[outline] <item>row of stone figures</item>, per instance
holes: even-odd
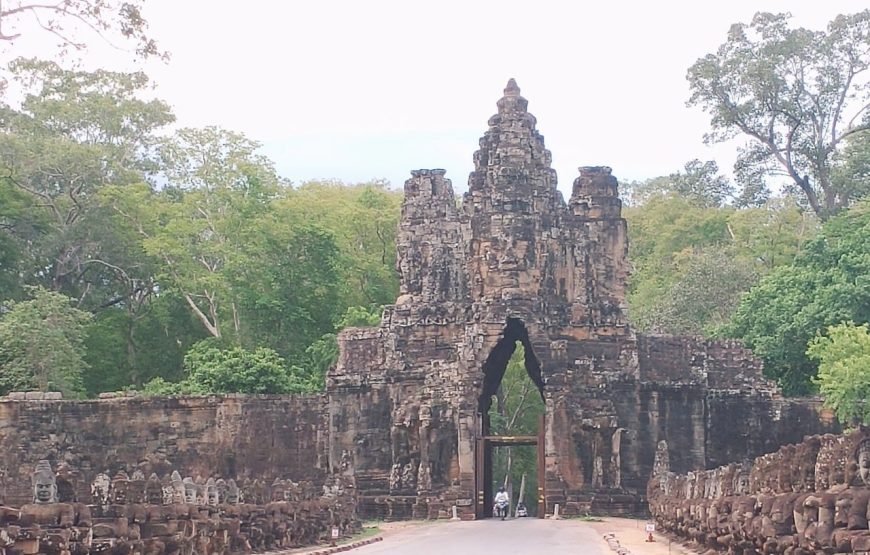
[[[678,475],[669,471],[667,444],[660,442],[648,491],[650,510],[662,530],[708,550],[751,555],[758,553],[796,555],[824,553],[870,553],[870,433],[863,428],[844,435],[810,436],[799,444],[785,446],[778,451],[748,462]]]
[[[121,471],[110,479],[107,474],[99,474],[91,483],[91,504],[77,501],[67,473],[54,474],[48,461],[40,461],[32,475],[33,503],[17,508],[0,506],[0,555],[82,555],[108,551],[119,554],[176,555],[225,555],[312,545],[329,540],[334,527],[344,536],[353,533],[358,527],[353,483],[342,475],[332,475],[321,488],[310,482],[295,483],[288,480],[274,480],[267,488],[264,482],[256,480],[240,489],[233,480],[210,479],[204,481],[181,477],[177,471],[161,480],[154,473],[147,479],[135,471],[131,477]]]
[[[146,479],[142,470],[135,470],[131,475],[119,470],[111,479],[107,473],[99,473],[90,485],[91,501],[94,506],[102,507],[112,503],[145,503],[154,505],[180,503],[200,505],[238,504],[245,501],[261,504],[270,501],[295,501],[308,500],[323,496],[336,496],[349,486],[349,480],[338,475],[319,488],[309,481],[297,483],[290,480],[276,479],[269,485],[260,480],[254,480],[246,483],[244,488],[240,488],[233,479],[209,478],[205,481],[200,478],[182,477],[177,470],[160,478],[154,472]],[[32,476],[33,504],[60,503],[78,502],[75,478],[68,471],[60,470],[57,474],[53,473],[49,461],[43,460],[38,463]]]

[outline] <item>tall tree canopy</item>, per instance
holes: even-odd
[[[825,223],[819,235],[807,243],[792,265],[779,267],[766,277],[743,299],[726,331],[728,335],[741,339],[765,360],[765,371],[778,381],[787,393],[805,393],[812,390],[811,378],[816,375],[817,365],[808,358],[806,353],[808,344],[818,333],[823,333],[827,327],[850,321],[860,324],[870,322],[870,200],[860,202],[847,211]]]
[[[738,179],[748,187],[756,187],[768,175],[784,175],[820,218],[827,219],[870,192],[866,184],[859,187],[838,170],[838,155],[844,147],[844,141],[866,135],[870,129],[870,89],[868,77],[870,66],[870,9],[853,15],[840,15],[830,22],[825,32],[789,27],[789,14],[757,13],[750,24],[736,24],[731,27],[727,39],[716,52],[698,60],[687,72],[692,93],[688,105],[700,106],[710,114],[712,130],[706,140],[713,142],[728,140],[741,134],[751,140],[741,151],[735,169]]]
[[[817,229],[817,220],[789,197],[774,197],[757,206],[739,208],[732,205],[722,205],[711,196],[699,192],[718,189],[683,185],[705,181],[709,184],[722,182],[707,170],[704,180],[690,179],[691,169],[705,166],[689,163],[687,171],[632,184],[632,204],[623,211],[629,225],[629,259],[633,267],[628,298],[632,323],[641,331],[673,334],[714,335],[729,321],[741,297],[764,275],[776,267],[790,262]]]

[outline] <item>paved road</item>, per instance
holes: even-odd
[[[535,555],[539,554],[554,555],[605,555],[609,553],[599,534],[590,526],[577,521],[555,521],[530,518],[502,521],[494,519],[480,521],[440,522],[429,525],[413,526],[387,535],[383,541],[353,550],[354,555],[374,555],[378,554],[407,555]]]

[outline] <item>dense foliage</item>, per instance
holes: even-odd
[[[741,303],[727,329],[728,334],[740,338],[764,359],[768,373],[778,379],[788,393],[805,393],[812,390],[812,380],[818,365],[807,357],[807,345],[816,335],[831,326],[850,321],[861,324],[870,322],[870,201],[864,201],[851,209],[828,221],[790,265],[778,268],[751,290]]]
[[[213,344],[208,339],[193,346],[184,357],[185,378],[175,384],[158,377],[145,384],[143,390],[146,394],[159,395],[200,395],[218,393],[274,394],[305,393],[315,392],[320,389],[317,379],[303,369],[290,365],[272,349],[260,347],[250,352],[240,347],[227,347]]]
[[[870,347],[870,331],[867,324],[857,326],[850,322],[827,328],[825,336],[818,335],[811,342],[807,354],[819,363],[818,377],[813,381],[818,385],[828,407],[833,409],[842,423],[849,424],[870,424]]]
[[[68,71],[53,63],[19,59],[10,68],[28,92],[19,106],[2,106],[3,131],[0,142],[0,302],[11,303],[3,319],[9,330],[18,326],[14,302],[38,302],[37,290],[67,296],[87,321],[76,321],[75,359],[55,360],[59,371],[76,375],[70,383],[10,371],[21,357],[4,344],[5,388],[51,387],[92,395],[103,391],[182,383],[187,390],[287,392],[316,389],[337,357],[336,331],[348,325],[376,325],[382,305],[395,299],[398,288],[394,249],[400,195],[381,181],[356,185],[314,182],[293,186],[277,176],[271,161],[258,154],[259,144],[240,134],[218,128],[180,129],[168,136],[164,128],[175,119],[166,103],[148,97],[149,80],[142,74]],[[220,372],[242,365],[251,372],[248,381],[229,382]],[[208,337],[211,363],[204,366],[191,358]],[[48,339],[35,337],[32,344],[46,346]]]
[[[318,390],[338,356],[337,333],[342,327],[378,325],[382,306],[396,299],[395,243],[401,195],[382,181],[354,184],[323,180],[292,184],[281,178],[252,138],[218,127],[170,129],[176,117],[167,103],[151,96],[152,84],[143,73],[69,70],[57,62],[17,59],[3,76],[15,82],[15,102],[0,88],[0,173],[0,394],[13,389],[59,389],[72,396],[133,388],[155,393],[255,392],[276,393]],[[865,199],[870,193],[870,34],[870,11],[836,17],[824,32],[792,27],[786,15],[757,14],[750,24],[735,25],[720,48],[689,68],[690,102],[711,114],[711,141],[743,136],[751,141],[740,153],[733,184],[712,161],[691,160],[678,172],[622,186],[633,270],[628,300],[632,324],[642,332],[740,337],[766,361],[766,371],[790,393],[806,393],[818,386],[834,400],[857,393],[832,390],[839,369],[855,366],[853,358],[841,363],[842,323],[855,322],[857,331],[870,320],[870,208]],[[141,2],[81,1],[0,9],[4,42],[12,39],[20,16],[56,12],[43,29],[64,35],[66,48],[83,49],[87,41],[73,33],[75,20],[135,45],[140,55],[161,55],[139,13]],[[519,433],[537,422],[521,418],[533,401],[512,360],[494,423]],[[768,179],[785,174],[788,186],[778,191]],[[524,468],[517,454],[514,469]]]
[[[71,299],[63,295],[40,288],[30,288],[32,299],[18,302],[9,300],[0,307],[0,396],[8,392],[33,389],[61,391],[68,396],[76,397],[83,393],[82,376],[88,367],[84,357],[84,338],[86,326],[91,317],[90,313],[79,310],[71,305]]]

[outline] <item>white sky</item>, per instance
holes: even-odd
[[[731,23],[748,22],[756,11],[790,11],[799,25],[820,29],[838,13],[854,13],[866,7],[866,0],[790,1],[748,0],[678,2],[534,0],[519,1],[319,0],[149,0],[145,12],[154,36],[173,54],[169,65],[149,62],[143,67],[158,84],[157,94],[172,105],[181,126],[217,125],[242,132],[264,144],[264,152],[275,161],[280,173],[296,182],[312,178],[337,178],[351,182],[383,177],[400,187],[412,168],[446,168],[456,190],[464,192],[474,150],[508,78],[516,78],[551,152],[563,192],[568,191],[580,165],[610,165],[622,181],[671,173],[693,158],[714,159],[727,171],[734,160],[735,144],[709,148],[701,142],[709,120],[701,110],[684,106],[689,94],[685,76],[689,65],[721,44]],[[119,53],[95,48],[87,65],[118,67]],[[20,44],[15,53],[26,53],[27,44]]]

